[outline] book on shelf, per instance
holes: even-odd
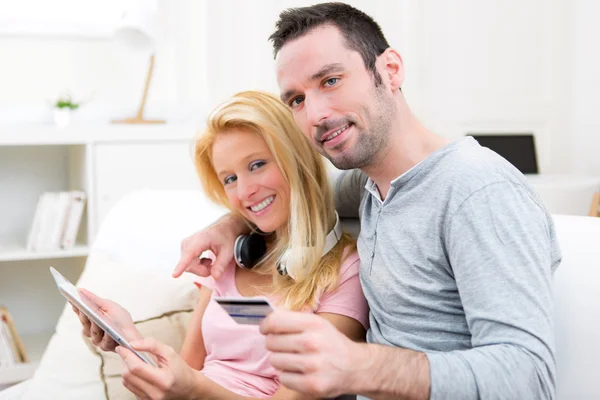
[[[86,197],[84,192],[77,191],[47,192],[42,194],[38,201],[34,217],[27,241],[27,250],[32,251],[50,251],[62,249],[71,249],[75,244],[82,218]]]
[[[29,360],[22,342],[17,332],[13,321],[8,311],[5,307],[0,306],[0,368],[13,366],[19,363],[24,363],[29,361]]]

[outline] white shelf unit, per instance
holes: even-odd
[[[22,245],[18,244],[13,246],[6,246],[1,249],[3,253],[0,253],[0,262],[33,260],[41,260],[76,257],[83,257],[87,256],[89,250],[88,246],[81,244],[74,246],[72,249],[51,251],[34,252],[26,250]]]
[[[191,189],[199,187],[191,157],[191,143],[197,129],[190,125],[119,125],[105,124],[71,125],[61,130],[49,125],[28,125],[0,126],[0,304],[6,306],[15,321],[16,326],[31,359],[30,363],[0,370],[0,387],[26,379],[32,375],[50,338],[65,302],[56,289],[47,268],[52,265],[74,283],[83,270],[88,253],[100,224],[111,207],[126,194],[136,189]],[[26,251],[26,239],[33,219],[38,198],[44,191],[80,190],[86,193],[86,206],[74,249],[43,252]]]
[[[30,253],[25,250],[28,232],[32,224],[38,199],[41,194],[48,191],[59,191],[80,190],[86,193],[90,193],[91,185],[87,175],[89,168],[88,151],[86,146],[81,144],[0,145],[0,187],[3,193],[0,199],[0,220],[4,221],[0,229],[0,260],[21,260],[43,258],[41,253]],[[79,252],[87,243],[89,232],[88,213],[84,213],[77,240]],[[56,251],[45,258],[61,257],[61,251]],[[65,255],[71,253],[66,250]]]
[[[52,335],[52,332],[42,332],[37,334],[25,335],[21,338],[30,358],[30,362],[19,364],[10,368],[0,368],[0,387],[7,385],[11,385],[22,381],[31,377],[38,365],[44,350],[48,343]]]

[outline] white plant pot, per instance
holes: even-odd
[[[67,126],[71,120],[71,116],[72,112],[69,108],[63,109],[55,108],[53,111],[53,116],[54,122],[57,127],[57,128],[61,129]]]

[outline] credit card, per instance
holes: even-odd
[[[269,302],[266,297],[222,297],[214,299],[238,324],[255,325],[259,325],[261,322],[274,308]]]

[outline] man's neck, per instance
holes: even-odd
[[[389,143],[384,152],[378,156],[376,162],[361,169],[376,183],[382,200],[386,198],[392,181],[406,172],[433,153],[447,144],[448,140],[438,136],[428,130],[413,116],[408,107],[404,107],[398,115],[392,126],[399,128],[391,130]]]

